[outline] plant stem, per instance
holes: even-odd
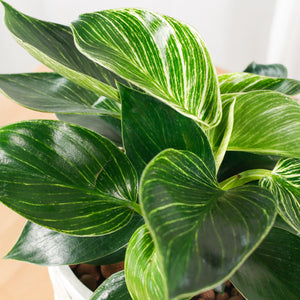
[[[227,120],[226,122],[227,122],[221,143],[220,144],[216,153],[215,154],[215,159],[217,172],[222,162],[228,146],[230,139],[233,127],[234,119],[234,108],[236,100],[236,96],[228,101],[227,101],[226,105],[230,105],[229,106],[228,112],[226,116]]]
[[[137,213],[142,216],[142,213],[140,205],[137,203],[132,203],[132,209]]]
[[[219,187],[224,190],[226,190],[234,188],[245,184],[249,182],[259,180],[265,177],[273,175],[271,170],[261,169],[251,169],[253,170],[248,170],[240,173],[229,178],[223,181],[219,184]]]

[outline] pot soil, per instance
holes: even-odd
[[[124,262],[114,264],[98,266],[90,265],[86,264],[72,265],[70,267],[74,273],[84,285],[86,285],[90,290],[95,291],[98,286],[106,279],[113,274],[124,269]],[[210,290],[193,297],[191,300],[246,300],[233,286],[230,281],[226,281],[224,292],[222,293],[215,292],[214,290]]]

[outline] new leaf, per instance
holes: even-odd
[[[207,127],[215,126],[221,118],[221,104],[216,73],[207,49],[199,35],[194,29],[170,17],[139,9],[115,9],[82,15],[72,25],[75,41],[80,51],[96,62],[146,91],[177,110]]]

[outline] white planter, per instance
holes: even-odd
[[[55,300],[88,300],[92,294],[92,291],[89,289],[77,278],[69,267],[70,266],[60,266],[58,267],[49,267],[48,269],[50,277],[53,287]]]

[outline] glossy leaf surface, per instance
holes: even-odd
[[[244,186],[224,191],[218,187],[215,177],[204,162],[193,153],[185,151],[170,150],[162,152],[149,163],[144,172],[141,181],[140,201],[147,225],[150,229],[163,266],[167,284],[169,299],[181,299],[185,297],[194,295],[218,285],[235,272],[268,233],[274,221],[276,214],[276,202],[267,190],[254,186]]]
[[[118,299],[123,300],[129,300],[133,299],[131,298],[126,285],[124,271],[120,271],[112,275],[101,284],[94,293],[90,299],[91,300],[114,300]]]
[[[272,176],[264,178],[260,181],[261,186],[268,188],[272,193],[278,200],[278,205],[279,213],[284,220],[295,230],[300,234],[300,159],[290,159],[281,159],[277,164],[272,173]]]
[[[126,247],[130,238],[136,229],[144,223],[140,216],[135,215],[131,221],[125,226],[119,230],[113,233],[97,237],[81,237],[68,235],[54,231],[33,223],[27,222],[17,242],[11,251],[7,254],[5,258],[29,262],[34,264],[51,266],[58,265],[69,265],[89,262],[94,261],[103,262],[100,264],[110,264],[119,262],[124,260]]]
[[[63,25],[42,21],[23,14],[19,12],[6,3],[1,1],[5,9],[5,22],[7,27],[18,42],[23,47],[34,57],[53,70],[68,79],[84,87],[93,91],[99,95],[103,95],[112,99],[118,100],[118,95],[115,86],[115,80],[125,83],[122,79],[106,69],[90,60],[78,51],[74,44],[72,30],[68,27]]]
[[[75,114],[110,115],[119,116],[119,114],[109,108],[98,106],[97,105],[101,100],[95,93],[76,84],[55,73],[29,73],[27,74],[16,74],[0,75],[0,88],[7,96],[24,106],[36,110],[48,112]]]
[[[59,120],[79,125],[94,131],[98,133],[107,138],[113,142],[118,146],[122,146],[121,122],[119,119],[113,117],[107,116],[80,115],[68,114],[57,114],[56,116]]]
[[[270,299],[274,300],[291,299],[298,299],[300,291],[300,240],[299,236],[294,235],[287,231],[277,228],[273,228],[263,242],[238,270],[232,278],[230,279],[233,283],[245,296],[249,300],[263,300]]]
[[[128,224],[134,214],[133,210],[137,201],[135,171],[126,156],[111,142],[92,131],[73,125],[57,121],[28,121],[10,125],[0,129],[0,201],[28,219],[43,226],[65,233],[75,235],[100,235],[110,233],[119,229]]]
[[[81,52],[108,69],[118,74],[135,85],[141,88],[184,114],[208,127],[216,125],[221,117],[221,105],[215,69],[208,52],[201,38],[194,29],[170,17],[139,9],[115,9],[81,15],[77,21],[73,22],[72,27],[76,43]]]
[[[212,173],[215,173],[214,159],[210,145],[206,136],[202,129],[192,120],[182,115],[170,107],[151,96],[128,88],[120,85],[120,94],[122,102],[122,126],[124,145],[127,155],[140,175],[149,161],[160,152],[168,148],[172,148],[180,150],[188,150],[196,154],[209,164]]]
[[[134,300],[146,299],[157,300],[161,300],[168,299],[166,286],[164,278],[162,266],[158,258],[158,254],[149,231],[145,225],[139,228],[134,234],[130,240],[127,249],[125,259],[125,276],[128,289],[131,295]]]
[[[287,76],[287,69],[284,65],[280,64],[260,64],[253,62],[251,63],[250,63],[244,71],[245,72],[257,74],[266,76],[277,77],[286,78]]]
[[[218,76],[220,87],[221,94],[241,92],[245,92],[263,90],[277,91],[289,95],[295,95],[300,93],[300,81],[292,79],[280,78],[276,78],[263,76],[247,73],[230,73],[226,74],[222,74]]]
[[[229,151],[242,151],[263,154],[296,157],[300,157],[300,105],[292,99],[280,93],[263,91],[257,91],[244,93],[223,95],[223,103],[234,96],[236,99],[234,114],[234,124],[228,148]]]

